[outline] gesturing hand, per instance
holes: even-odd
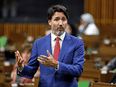
[[[57,68],[58,62],[58,60],[57,62],[49,52],[47,49],[47,53],[49,57],[42,55],[40,55],[40,58],[39,56],[37,60],[42,64],[46,66],[53,67]]]
[[[24,67],[24,61],[19,52],[20,51],[17,51],[15,52],[16,62],[20,70],[22,70]]]

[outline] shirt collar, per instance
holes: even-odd
[[[58,36],[60,39],[61,40],[63,41],[66,33],[65,31],[61,36]],[[57,36],[55,35],[51,32],[51,38],[53,42]]]

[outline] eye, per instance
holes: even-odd
[[[62,18],[63,21],[67,20],[65,19],[67,18]]]
[[[62,19],[64,21],[67,19]]]
[[[58,19],[55,19],[55,21],[58,21]]]

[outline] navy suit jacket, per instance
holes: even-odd
[[[33,45],[33,48],[31,52],[31,56],[27,65],[28,66],[24,66],[24,70],[23,68],[22,72],[18,73],[17,74],[21,76],[25,77],[29,79],[33,78],[33,77],[37,70],[40,65],[40,78],[38,87],[77,87],[78,85],[75,77],[80,77],[83,71],[84,61],[84,44],[82,39],[78,39],[78,38],[73,36],[66,33],[64,40],[62,44],[62,48],[61,48],[58,60],[59,62],[59,68],[57,72],[54,67],[48,67],[43,65],[39,62],[37,61],[37,57],[41,55],[43,55],[48,56],[47,51],[48,50],[53,56],[52,52],[51,43],[51,34],[49,34],[49,35],[36,40],[35,41]]]

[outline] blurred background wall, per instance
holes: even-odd
[[[12,69],[11,69],[15,62],[15,59],[14,52],[21,49],[22,44],[26,43],[31,44],[33,44],[33,41],[42,37],[45,36],[45,31],[49,26],[47,22],[47,9],[52,5],[60,4],[65,6],[68,10],[69,14],[69,23],[73,24],[75,27],[77,31],[80,24],[80,15],[84,13],[89,13],[94,17],[95,23],[100,31],[100,35],[96,36],[97,35],[84,35],[83,38],[85,49],[85,54],[84,58],[90,62],[86,61],[87,66],[85,66],[89,69],[83,71],[85,74],[82,75],[82,77],[91,78],[95,80],[93,81],[105,82],[105,77],[103,78],[99,70],[97,72],[94,68],[95,59],[96,60],[98,59],[102,65],[104,65],[110,61],[115,57],[116,57],[116,0],[0,0],[0,50],[0,72],[4,72],[2,73],[9,72],[5,70],[8,70],[11,74]],[[9,60],[13,65],[9,67],[9,66],[6,68],[4,64],[3,60]],[[4,44],[3,42],[4,40],[1,39],[5,36],[7,39]],[[109,79],[112,77],[108,77],[110,75],[105,75]],[[93,73],[91,75],[90,72],[92,72]],[[90,66],[91,68],[92,66],[92,71],[91,70]],[[94,73],[98,73],[97,75]]]
[[[46,0],[0,0],[0,22],[13,22],[17,23],[21,22],[22,24],[22,22],[35,23],[47,23],[47,9],[52,5],[60,4],[65,6],[68,10],[69,14],[69,21],[75,23],[79,23],[79,18],[82,13],[84,13],[84,0],[48,0],[50,1]]]

